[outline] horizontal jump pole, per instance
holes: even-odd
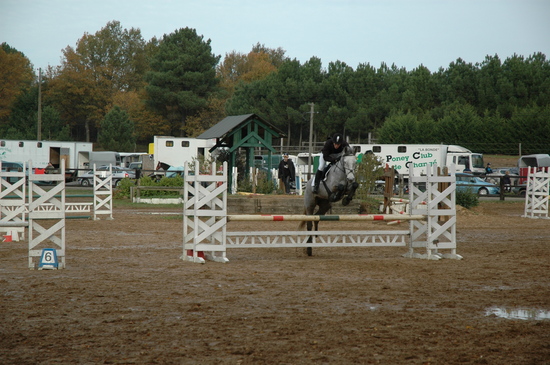
[[[77,216],[65,216],[65,219],[91,219],[91,216],[89,215],[81,215]]]
[[[24,221],[19,222],[11,221],[8,221],[4,222],[0,222],[0,227],[28,227],[28,222]]]
[[[426,216],[420,215],[388,214],[381,214],[377,215],[367,214],[358,214],[356,215],[227,215],[227,220],[230,221],[381,221],[404,220],[426,220]]]
[[[72,195],[65,195],[65,198],[88,198],[88,197],[92,198],[94,197],[93,193],[92,195],[88,194],[76,194]],[[2,198],[5,199],[18,199],[22,198],[20,196],[12,195],[8,195]],[[33,199],[37,199],[41,197],[41,195],[35,195],[34,194]],[[61,198],[63,196],[59,195],[54,195],[53,197],[57,198]]]

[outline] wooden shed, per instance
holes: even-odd
[[[229,166],[229,181],[232,182],[232,168],[236,166],[239,149],[245,149],[246,156],[245,163],[245,175],[254,164],[255,149],[260,149],[266,151],[268,156],[268,169],[271,170],[272,155],[278,153],[273,146],[273,141],[287,136],[283,132],[255,114],[244,114],[246,115],[229,116],[224,119],[197,137],[200,139],[216,139],[216,143],[211,152],[219,148],[227,149],[229,156],[228,162]]]

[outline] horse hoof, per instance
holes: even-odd
[[[350,199],[346,197],[345,197],[342,201],[343,206],[347,206],[351,201],[351,199]]]

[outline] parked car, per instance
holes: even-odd
[[[112,166],[113,177],[112,178],[113,184],[116,188],[122,179],[126,178],[135,179],[135,171],[127,169],[117,166]],[[78,178],[78,181],[81,186],[92,186],[93,182],[94,175],[93,170],[89,170]],[[101,166],[95,170],[98,171],[108,171],[110,166]]]
[[[500,194],[500,188],[496,185],[486,181],[479,177],[474,175],[461,173],[456,173],[457,191],[460,192],[474,192],[481,196],[490,195],[495,195]]]
[[[526,195],[526,190],[527,184],[523,183],[525,184],[518,184],[518,185],[513,187],[512,189],[512,193],[525,197]]]
[[[142,162],[132,162],[128,165],[128,169],[134,170],[137,169],[142,169]]]

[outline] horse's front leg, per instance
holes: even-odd
[[[351,185],[351,187],[347,196],[343,198],[342,203],[345,206],[347,206],[353,199],[355,193],[359,185],[357,182],[353,182]]]
[[[329,197],[329,201],[331,202],[335,202],[341,199],[343,194],[345,193],[345,187],[343,184],[339,184],[337,187],[337,188],[336,192],[333,192]]]

